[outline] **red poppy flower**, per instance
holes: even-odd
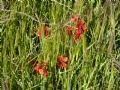
[[[37,32],[37,36],[41,36],[41,30],[38,30]]]
[[[75,40],[79,40],[80,39],[83,32],[83,30],[81,29],[76,29],[74,33],[75,34],[74,39]]]
[[[68,30],[67,33],[68,35],[72,35],[72,30]]]
[[[42,27],[38,26],[38,29],[36,34],[39,38],[41,36],[42,32]]]
[[[45,31],[48,31],[49,29],[48,25],[47,27],[46,25],[44,28]]]
[[[67,32],[68,35],[72,35],[72,27],[70,26],[66,26]]]
[[[85,25],[83,25],[82,28],[83,30],[87,30],[87,26]]]
[[[64,56],[65,57],[61,56],[58,56],[57,66],[65,68],[69,65],[67,63],[68,61],[68,57]]]
[[[65,68],[69,65],[67,63],[61,62],[57,62],[57,66],[64,68]]]
[[[79,29],[86,30],[87,28],[84,21],[82,20],[78,20],[78,22],[76,26],[76,29]]]
[[[45,36],[47,37],[49,35],[49,31],[45,30],[44,33]]]
[[[76,35],[81,34],[82,33],[82,29],[76,29],[74,33]]]
[[[41,66],[39,65],[41,64],[37,64],[34,66],[34,70],[38,73],[40,68],[44,68]]]
[[[43,74],[44,70],[43,72],[43,69],[39,69],[38,72],[41,74]]]
[[[42,74],[42,76],[46,76],[48,74],[48,70],[44,67],[46,66],[41,66],[40,64],[36,64],[36,67],[35,65],[34,69],[36,72],[37,73]]]
[[[81,34],[75,35],[74,37],[75,42],[76,41],[82,38],[83,36],[82,32]]]
[[[83,34],[80,34],[80,39],[84,38],[83,37]]]
[[[80,25],[84,25],[82,24],[86,23],[82,20],[78,20],[78,24]]]
[[[80,39],[80,35],[75,35],[74,38],[75,41]]]
[[[70,26],[66,26],[67,31],[68,30],[72,30],[72,27]]]
[[[66,56],[64,56],[63,59],[64,62],[68,62],[68,57]]]
[[[46,26],[44,28],[44,35],[47,36],[49,35],[49,28],[50,27]]]
[[[63,60],[63,56],[58,56],[58,61],[59,61]]]
[[[42,69],[39,69],[39,73],[43,75],[44,76],[46,76],[48,74],[48,70],[47,69],[43,67]]]
[[[43,76],[46,76],[48,74],[48,70],[46,69],[44,69],[43,74]]]

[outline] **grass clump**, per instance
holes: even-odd
[[[1,9],[0,10],[0,19],[1,45],[0,76],[0,88],[3,90],[16,90],[14,89],[21,90],[47,90],[45,89],[52,90],[59,90],[57,89],[64,90],[87,90],[91,89],[96,90],[100,89],[103,90],[119,90],[120,80],[120,24],[119,26],[120,18],[120,10],[119,12],[120,5],[119,0],[97,0],[99,1],[91,0],[39,0],[41,1],[35,0],[19,0],[11,1],[3,0],[0,5]],[[74,33],[76,30],[76,26],[78,18],[72,24],[70,21],[72,17],[77,15],[80,16],[80,20],[84,20],[87,30],[82,31],[82,37],[78,40],[74,40]],[[66,26],[71,26],[72,28],[73,34],[69,36],[67,33]],[[36,64],[40,64],[40,66],[35,70]],[[81,30],[82,26],[78,25],[80,26],[77,28]],[[60,55],[63,59],[58,58]],[[48,29],[45,28],[47,25]],[[48,64],[44,63],[44,61]],[[42,74],[46,74],[45,76]]]

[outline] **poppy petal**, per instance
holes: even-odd
[[[46,37],[47,35],[48,37],[49,33],[46,29],[44,33]]]
[[[41,30],[38,30],[37,32],[37,36],[41,36]]]
[[[72,27],[70,26],[66,26],[67,31],[68,30],[72,30]]]
[[[78,24],[80,25],[84,25],[82,24],[86,23],[82,20],[78,20]]]
[[[47,27],[46,25],[44,28],[45,31],[48,31],[49,29],[48,25]]]
[[[68,61],[68,57],[64,56],[63,61],[66,62]]]
[[[61,61],[63,58],[63,56],[58,56],[58,61]]]
[[[72,35],[72,30],[67,30],[67,34],[69,35]]]
[[[64,62],[59,62],[58,60],[57,64],[59,67],[63,67],[66,68],[68,65]]]
[[[43,74],[43,69],[39,69],[39,73],[42,74]]]
[[[82,27],[83,30],[86,30],[87,28],[86,24],[85,26],[84,24]]]
[[[70,21],[70,22],[74,22],[76,19],[75,18],[71,18]]]
[[[44,76],[46,76],[48,73],[48,71],[49,70],[45,69],[43,75]]]

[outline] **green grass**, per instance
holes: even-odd
[[[21,0],[21,2],[16,0],[2,0],[0,4],[0,24],[1,40],[0,38],[1,43],[0,48],[1,46],[0,73],[0,89],[3,90],[120,90],[120,30],[120,4],[119,0],[39,0],[41,1],[35,0]],[[82,20],[85,20],[85,23],[89,29],[84,32],[84,37],[80,40],[75,42],[72,38],[69,38],[66,34],[65,30],[65,26],[69,21],[72,15],[80,15]],[[33,66],[29,64],[29,63],[32,58],[38,61],[45,60],[49,62],[48,68],[49,72],[47,76],[43,78],[40,74],[36,75],[33,69]],[[46,24],[42,20],[42,18],[48,18],[49,22],[48,22],[50,30],[50,36],[46,38],[43,34],[39,39],[35,34],[35,30],[37,29],[37,25],[43,26]],[[65,55],[66,53],[69,57],[69,67],[64,69],[65,68],[60,68],[56,66],[57,58],[58,55]],[[36,46],[39,45],[39,48],[36,52]]]

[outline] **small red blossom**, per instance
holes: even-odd
[[[45,68],[46,67],[39,64],[37,64],[34,66],[34,71],[35,69],[36,73],[42,74],[42,76],[46,76],[48,74],[48,70]]]
[[[68,57],[64,56],[65,57],[61,56],[58,56],[57,66],[65,68],[69,66],[68,65],[67,63],[68,61]]]
[[[45,36],[47,37],[49,34],[49,32],[45,30],[44,33]]]
[[[34,70],[38,73],[40,68],[41,68],[43,67],[39,65],[41,64],[37,64],[34,66]]]
[[[72,30],[68,30],[67,33],[68,35],[72,35]]]
[[[70,26],[66,26],[67,31],[68,30],[72,30],[72,27]]]
[[[44,68],[40,68],[38,72],[44,76],[46,76],[48,74],[48,70],[47,69],[43,67]]]
[[[82,28],[83,30],[87,30],[87,26],[85,25],[83,25]]]
[[[63,60],[63,56],[58,56],[58,60],[60,61]]]
[[[83,34],[78,34],[74,36],[74,40],[76,41],[82,38],[83,38]]]
[[[78,22],[76,26],[76,29],[79,29],[86,30],[87,28],[84,21],[82,20],[78,20]]]
[[[41,36],[42,32],[42,27],[40,26],[38,26],[38,29],[36,34],[39,38]]]
[[[77,40],[79,40],[80,36],[81,35],[75,35],[74,38],[75,42]]]
[[[82,34],[82,29],[76,29],[74,33],[75,35]]]
[[[50,27],[46,26],[44,28],[44,35],[47,36],[49,35],[49,28]]]
[[[84,25],[82,24],[86,23],[82,20],[78,20],[78,24],[80,25]]]
[[[84,35],[82,34],[80,34],[80,39],[82,39]]]
[[[74,39],[75,41],[80,39],[82,34],[83,34],[83,30],[81,29],[76,29],[74,33],[75,34]]]
[[[72,27],[70,26],[66,26],[67,32],[68,35],[72,35]]]
[[[57,66],[65,68],[69,65],[63,62],[57,62]]]
[[[37,36],[39,36],[40,38],[41,34],[41,30],[38,30],[37,32]]]
[[[42,69],[40,69],[37,71],[41,74],[43,74],[44,70]]]
[[[44,77],[49,73],[47,69],[44,68],[44,69],[43,73],[44,71],[43,75]]]
[[[64,62],[68,62],[68,57],[66,56],[64,56],[63,60]]]
[[[44,28],[45,31],[48,31],[49,29],[48,25],[47,27],[46,25]]]

